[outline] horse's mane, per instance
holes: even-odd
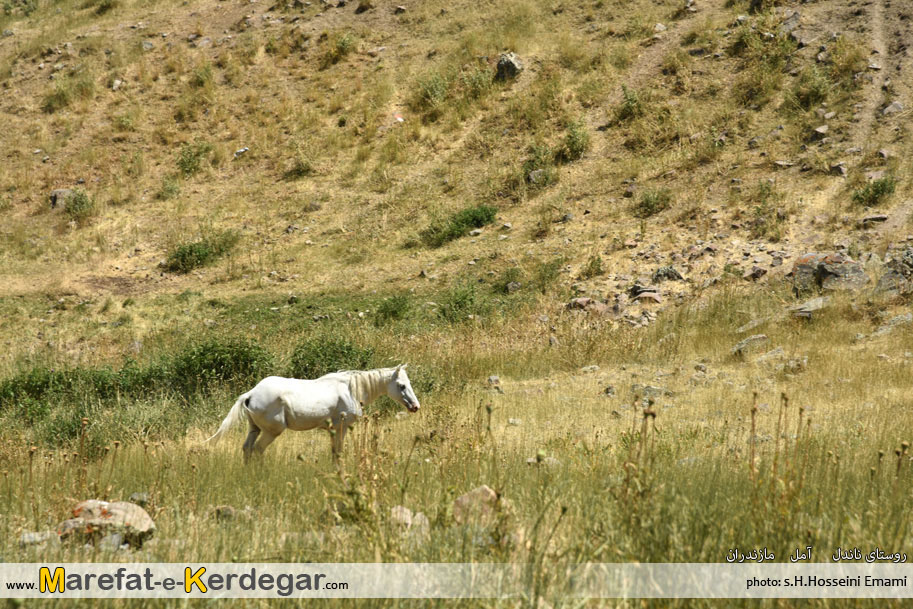
[[[372,373],[377,373],[378,380],[382,382],[386,377],[386,373],[395,368],[378,368],[369,370],[340,370],[334,373],[330,373],[321,378],[337,375],[346,377],[346,382],[353,397],[359,402],[363,402],[369,397],[364,394],[369,390],[364,381],[374,376]]]

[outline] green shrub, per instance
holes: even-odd
[[[353,51],[356,45],[356,37],[352,34],[347,32],[342,34],[334,34],[328,38],[327,47],[321,60],[321,68],[324,69],[339,62]]]
[[[615,112],[615,118],[617,122],[624,122],[644,115],[644,106],[637,91],[628,89],[626,85],[622,85],[622,101]]]
[[[671,191],[665,189],[645,191],[641,196],[634,208],[634,216],[640,218],[648,218],[667,209],[671,204]]]
[[[212,145],[207,142],[202,141],[191,144],[184,144],[180,149],[177,160],[177,165],[182,175],[186,178],[198,173],[202,167],[202,162],[206,156],[210,154],[213,149]]]
[[[380,326],[392,321],[404,319],[410,311],[412,302],[408,295],[403,294],[399,294],[385,299],[378,305],[375,318],[375,324]]]
[[[164,267],[165,269],[173,272],[186,273],[192,270],[209,264],[230,252],[239,240],[239,236],[235,231],[226,230],[221,232],[205,235],[199,240],[178,244],[169,251]]]
[[[509,284],[521,281],[523,275],[522,270],[518,267],[510,267],[504,271],[498,279],[494,282],[493,287],[496,292],[506,294],[510,294]]]
[[[220,340],[214,339],[190,346],[175,356],[165,369],[171,385],[186,392],[205,391],[218,383],[232,382],[236,384],[247,383],[267,375],[273,367],[273,359],[269,352],[256,344],[241,340]]]
[[[90,218],[96,214],[96,205],[93,199],[82,189],[75,189],[70,198],[66,201],[65,212],[68,218],[81,226]]]
[[[567,261],[564,257],[560,257],[542,263],[537,267],[535,275],[535,285],[541,293],[546,293],[560,275],[562,268],[566,265]]]
[[[892,176],[886,176],[869,182],[863,187],[854,191],[852,198],[853,203],[865,207],[871,207],[881,203],[888,198],[894,193],[896,186],[896,179]]]
[[[161,200],[167,200],[176,197],[180,192],[180,184],[178,178],[175,176],[165,176],[162,181],[162,185],[158,193],[156,193],[156,197]]]
[[[343,338],[319,336],[310,338],[297,345],[292,354],[290,363],[289,374],[292,378],[314,379],[329,373],[341,370],[356,369],[365,369],[371,366],[374,355],[374,348],[366,347],[362,348]]]
[[[787,95],[785,102],[788,106],[807,111],[826,101],[833,85],[827,75],[816,66],[811,66],[804,69]]]
[[[489,303],[479,294],[475,284],[466,282],[452,287],[445,295],[438,310],[439,316],[450,323],[458,323],[468,320],[470,315],[476,316],[486,313],[489,309]]]
[[[585,280],[605,274],[605,269],[602,258],[598,255],[591,256],[586,264],[581,271],[579,278]]]
[[[589,147],[590,141],[589,133],[587,132],[585,123],[581,120],[570,124],[562,146],[557,156],[563,162],[570,162],[578,159],[582,157]]]
[[[493,222],[498,211],[494,207],[483,205],[466,208],[457,212],[444,221],[434,223],[429,227],[421,232],[421,238],[428,245],[432,247],[439,247],[450,241],[460,238],[475,228],[480,228]]]

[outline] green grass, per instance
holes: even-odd
[[[167,270],[179,273],[187,273],[197,268],[209,265],[230,252],[238,242],[240,237],[235,231],[226,230],[205,235],[197,240],[177,244],[168,252],[164,267]]]
[[[669,208],[672,204],[672,194],[670,190],[666,189],[659,189],[655,190],[648,190],[642,193],[639,199],[633,209],[633,215],[638,218],[648,218],[657,214]]]
[[[449,242],[466,235],[470,230],[483,227],[493,222],[497,213],[497,208],[485,205],[464,208],[445,219],[436,222],[421,232],[421,237],[424,243],[431,247],[440,247]]]
[[[867,207],[872,207],[885,202],[894,192],[896,188],[896,179],[892,176],[886,176],[870,181],[864,186],[854,191],[852,195],[852,202],[858,206]]]
[[[182,145],[177,157],[176,162],[179,171],[185,178],[193,176],[202,169],[204,160],[213,152],[213,147],[210,143],[203,141],[199,141],[194,143]]]
[[[72,195],[67,199],[64,210],[66,215],[71,221],[75,222],[80,226],[85,224],[94,216],[99,212],[94,199],[87,194],[84,189],[75,189]]]

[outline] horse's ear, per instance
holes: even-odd
[[[398,375],[401,370],[403,369],[404,365],[402,364],[398,365],[397,365],[394,371],[394,377]]]

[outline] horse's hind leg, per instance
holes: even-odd
[[[274,434],[263,429],[260,436],[253,447],[253,451],[259,455],[277,438],[279,434]]]
[[[243,459],[245,464],[249,461],[256,441],[261,433],[260,428],[255,425],[252,421],[249,421],[249,433],[242,447],[243,453]]]

